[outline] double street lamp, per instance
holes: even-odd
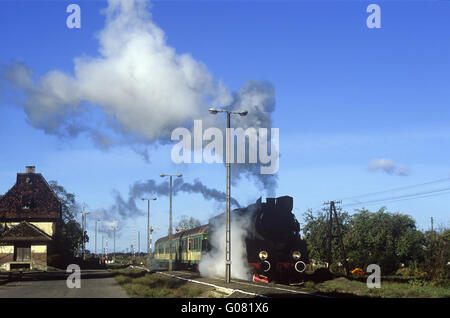
[[[248,113],[248,111],[230,111],[223,109],[210,108],[209,112],[214,115],[218,113],[225,112],[227,115],[226,145],[226,236],[225,265],[226,263],[225,272],[225,278],[227,283],[230,283],[231,277],[231,218],[230,212],[231,184],[230,154],[230,144],[231,138],[230,134],[231,120],[231,114],[237,114],[241,116],[246,116]]]
[[[181,174],[176,174],[172,175],[168,174],[161,174],[160,177],[170,177],[170,185],[169,189],[170,195],[170,201],[169,220],[169,271],[172,271],[173,267],[172,266],[172,177],[180,177],[183,175]]]
[[[147,200],[148,204],[148,209],[147,228],[147,245],[148,261],[148,265],[150,268],[151,252],[151,244],[152,244],[150,236],[151,235],[150,232],[150,202],[151,200],[155,200],[158,198],[154,197],[149,199],[145,198],[140,199],[143,200]]]

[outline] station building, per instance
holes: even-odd
[[[17,173],[17,179],[15,185],[5,194],[0,196],[0,270],[8,270],[22,268],[36,270],[47,270],[47,250],[54,237],[61,220],[62,214],[62,208],[61,203],[58,198],[45,179],[40,173],[35,173],[35,166],[26,166],[26,173]]]

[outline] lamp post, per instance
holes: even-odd
[[[231,279],[231,216],[230,211],[231,185],[230,152],[230,144],[231,138],[230,134],[231,120],[231,114],[237,114],[241,116],[247,115],[248,111],[230,111],[223,109],[210,108],[209,110],[211,114],[216,114],[220,112],[224,112],[227,114],[226,145],[226,229],[225,264],[225,277],[226,283],[230,283]]]
[[[145,198],[141,198],[142,201],[147,200],[148,204],[148,209],[147,228],[147,244],[148,262],[148,266],[150,267],[151,252],[151,248],[150,229],[150,200],[155,200],[158,198],[154,197],[149,199]]]
[[[168,174],[161,174],[160,177],[165,177],[169,176],[170,178],[170,185],[169,189],[170,195],[170,201],[169,220],[169,271],[172,271],[172,178],[173,176],[180,177],[183,175],[181,174],[176,174],[172,175]]]
[[[95,220],[95,250],[94,252],[96,258],[97,256],[97,222],[101,221],[99,220]]]
[[[116,233],[117,225],[114,225],[113,231],[114,245],[114,256],[113,258],[115,264],[116,244]]]
[[[86,236],[86,215],[90,213],[88,212],[81,211],[82,216],[82,220],[83,242],[83,260],[87,259],[86,258],[85,244]]]

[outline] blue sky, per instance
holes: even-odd
[[[216,82],[221,80],[231,92],[239,90],[248,80],[269,81],[275,88],[276,108],[272,114],[273,126],[280,129],[280,165],[276,195],[294,196],[295,213],[299,219],[306,208],[319,208],[323,201],[422,183],[450,177],[450,76],[450,19],[450,1],[380,1],[382,29],[369,29],[366,25],[368,2],[362,1],[209,1],[154,1],[150,9],[152,22],[164,31],[166,44],[180,54],[188,53],[195,61],[202,62]],[[225,167],[219,164],[173,164],[170,159],[171,145],[136,144],[123,142],[105,149],[97,146],[86,133],[71,138],[49,133],[31,121],[23,106],[27,91],[14,89],[9,81],[3,79],[0,83],[0,134],[3,146],[0,155],[0,194],[5,192],[15,183],[16,172],[23,172],[26,165],[35,165],[47,180],[56,180],[91,210],[106,209],[113,203],[113,191],[118,191],[125,199],[133,182],[159,178],[160,173],[183,173],[185,182],[198,178],[209,187],[225,191]],[[35,81],[54,69],[73,77],[75,57],[99,57],[99,31],[105,28],[105,15],[99,12],[108,6],[107,1],[0,1],[0,64],[2,68],[16,61],[24,62],[33,72]],[[367,206],[372,211],[386,204],[389,211],[409,214],[416,220],[419,228],[428,230],[431,216],[438,225],[449,226],[448,194],[440,196]],[[180,194],[174,198],[174,221],[185,215],[193,216],[204,222],[223,208],[219,203],[205,200],[198,194]],[[118,221],[123,225],[117,245],[118,250],[132,245],[134,229],[141,232],[141,242],[145,241],[146,203],[139,200],[135,203],[143,214]],[[232,194],[243,206],[265,195],[251,180],[243,178],[232,188]],[[168,198],[162,197],[152,203],[152,225],[161,229],[155,232],[155,239],[168,232]],[[81,6],[81,29],[68,29],[66,8],[72,2]],[[405,175],[384,169],[369,170],[370,162],[380,159],[388,160],[397,168],[407,169]],[[94,110],[81,119],[88,124],[104,117],[103,111]],[[449,186],[450,181],[404,192],[413,193]],[[150,161],[144,161],[135,148],[148,150]],[[93,220],[88,219],[91,240],[87,247],[93,250]],[[393,192],[386,197],[402,194]]]

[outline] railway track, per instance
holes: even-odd
[[[228,290],[228,297],[241,297],[241,295],[246,295],[252,297],[272,298],[273,297],[302,297],[325,298],[329,298],[329,297],[311,292],[303,291],[298,287],[271,283],[260,283],[237,279],[232,279],[229,284],[225,283],[222,278],[213,278],[201,277],[198,273],[189,271],[174,271],[170,273],[158,271],[158,274],[195,283],[202,284],[209,284],[212,288],[213,286],[221,290]]]
[[[283,297],[292,298],[330,298],[330,297],[311,292],[300,290],[300,287],[287,285],[283,285],[271,283],[260,283],[237,279],[232,279],[228,285],[222,278],[217,278],[201,277],[198,272],[183,270],[179,270],[170,272],[157,270],[151,271],[143,267],[134,266],[134,267],[155,273],[169,279],[177,279],[192,283],[210,287],[225,297],[236,298],[285,298]]]

